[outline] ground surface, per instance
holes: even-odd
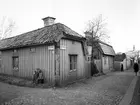
[[[32,88],[24,87],[20,87],[3,83],[0,82],[0,103],[5,103],[2,105],[118,105],[121,100],[126,92],[130,84],[134,77],[133,71],[131,70],[126,70],[128,71],[121,72],[117,72],[109,73],[109,74],[98,77],[94,77],[88,80],[72,84],[66,87],[53,89],[54,88],[44,89]]]
[[[135,89],[132,100],[130,104],[131,105],[140,105],[140,77],[139,75],[138,79]]]

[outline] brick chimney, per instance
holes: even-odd
[[[86,38],[91,37],[91,35],[92,37],[91,32],[85,31],[87,32],[84,32]]]
[[[55,23],[55,19],[57,18],[52,17],[48,17],[50,16],[46,17],[42,19],[44,22],[44,26],[54,25],[53,24]]]

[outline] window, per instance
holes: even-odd
[[[18,56],[14,56],[13,59],[13,69],[18,69],[19,67],[19,57]]]
[[[30,48],[30,52],[35,52],[37,50],[34,48]]]
[[[70,71],[75,71],[77,68],[77,55],[69,55],[70,59]]]

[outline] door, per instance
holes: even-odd
[[[13,72],[14,77],[15,76],[18,76],[19,70],[19,57],[17,56],[13,56],[12,59]]]
[[[69,55],[69,80],[68,78],[69,82],[73,82],[76,81],[77,77],[77,55]]]

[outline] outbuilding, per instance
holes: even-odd
[[[114,60],[115,52],[112,46],[100,40],[94,40],[92,45],[92,43],[90,35],[92,33],[88,32],[85,32],[85,35],[87,39],[88,54],[88,58],[89,62],[91,60],[91,56],[92,48],[93,48],[93,53],[94,61],[99,72],[103,72],[106,73],[111,71],[114,70]],[[93,47],[92,46],[93,44]]]

